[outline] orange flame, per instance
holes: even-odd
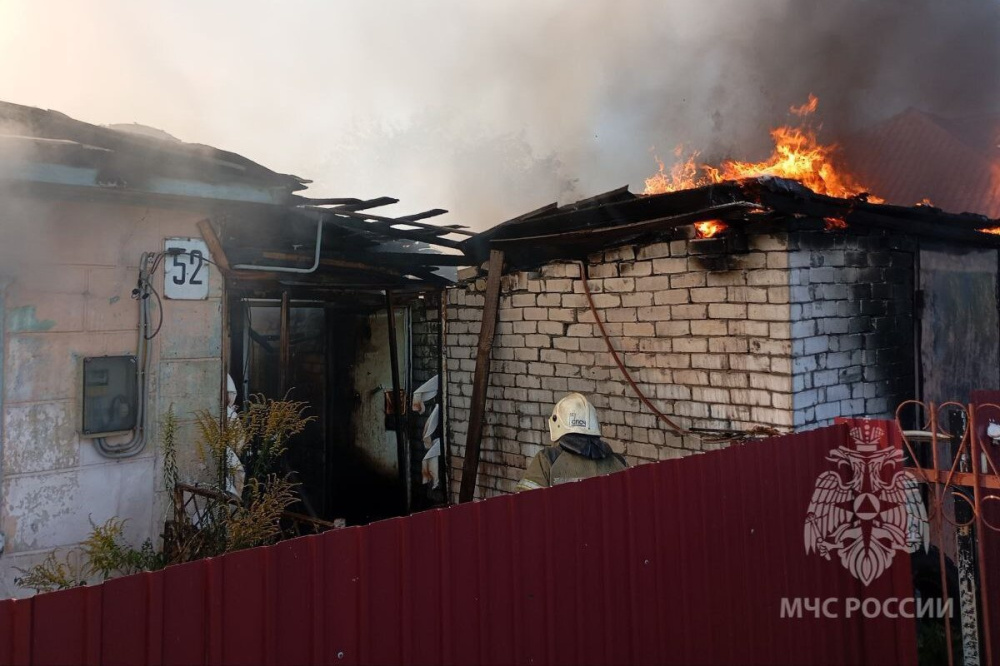
[[[796,180],[816,193],[843,198],[859,195],[867,190],[838,164],[838,148],[835,144],[825,145],[818,141],[815,130],[805,123],[798,126],[781,126],[770,131],[774,146],[769,158],[760,162],[747,162],[735,160],[725,160],[718,166],[697,164],[698,151],[684,159],[682,146],[675,150],[678,160],[669,170],[659,161],[659,171],[645,181],[644,194],[660,194],[733,180],[770,176]],[[818,105],[818,99],[811,95],[807,104],[790,109],[794,114],[805,117],[814,112]],[[884,200],[870,196],[869,201],[879,204]]]
[[[922,207],[934,207],[933,202],[929,198],[925,197],[921,199],[921,201],[915,204],[915,206]]]
[[[824,217],[825,227],[826,230],[837,230],[846,229],[848,225],[844,219],[835,217]]]
[[[1000,235],[1000,227],[994,227],[981,229],[979,231],[983,233],[991,234],[996,235]]]
[[[694,223],[698,238],[711,238],[725,230],[729,227],[723,221],[717,219]]]
[[[807,116],[815,112],[818,106],[818,98],[810,92],[807,102],[800,106],[791,106],[789,110],[792,114],[802,117]]]

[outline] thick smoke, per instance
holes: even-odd
[[[21,127],[9,122],[0,121],[0,290],[6,281],[24,272],[26,268],[43,263],[50,252],[50,247],[58,232],[57,217],[50,204],[23,196],[22,192],[14,183],[22,174],[26,166],[37,158],[35,146],[29,140],[14,138],[28,133]]]
[[[61,14],[21,5],[9,35],[0,34],[0,54],[23,64],[0,73],[0,94],[12,101],[55,108],[90,122],[138,122],[158,126],[176,136],[240,152],[272,168],[314,179],[315,196],[398,196],[407,212],[436,206],[452,209],[449,220],[483,228],[554,200],[567,201],[628,183],[636,190],[655,168],[653,154],[667,157],[678,143],[702,151],[703,159],[765,157],[770,127],[788,120],[788,107],[818,94],[824,138],[835,139],[911,107],[950,117],[1000,111],[1000,3],[995,0],[698,0],[593,2],[547,1],[388,3],[240,2],[185,5],[107,0],[99,12],[67,4]],[[29,63],[22,55],[44,36],[51,48]]]
[[[355,188],[368,191],[413,179],[478,228],[558,199],[563,202],[629,183],[637,190],[655,167],[652,152],[668,159],[675,145],[702,151],[702,158],[761,159],[770,147],[767,129],[789,120],[788,107],[814,93],[821,99],[819,115],[825,139],[834,140],[911,107],[953,118],[1000,109],[1000,3],[979,1],[883,0],[818,3],[795,0],[654,3],[634,0],[603,4],[559,3],[559,11],[534,8],[512,27],[482,8],[466,20],[503,26],[496,30],[470,31],[438,74],[459,94],[428,101],[428,110],[412,116],[402,128],[379,131],[344,150],[331,151],[321,173],[337,172],[337,164],[350,164]]]

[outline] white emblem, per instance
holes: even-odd
[[[891,447],[879,448],[878,443],[885,432],[880,427],[865,423],[849,431],[856,450],[843,446],[830,451],[826,459],[837,463],[838,471],[824,471],[817,479],[805,522],[804,536],[806,554],[816,551],[829,561],[833,553],[838,554],[842,565],[866,586],[881,575],[892,563],[898,551],[913,553],[922,545],[926,552],[929,545],[929,528],[926,511],[917,480],[903,468],[902,450]]]

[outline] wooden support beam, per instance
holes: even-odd
[[[448,230],[442,234],[438,235],[425,231],[394,229],[391,224],[398,224],[395,220],[387,219],[385,221],[359,213],[344,211],[333,214],[328,220],[329,223],[347,230],[361,232],[392,240],[405,239],[420,241],[433,245],[455,249],[462,249],[459,242],[441,237],[452,232]]]
[[[197,223],[197,227],[212,256],[212,260],[216,265],[223,276],[228,277],[232,271],[221,242],[211,224],[210,219],[203,219]]]
[[[447,314],[447,293],[442,289],[438,295],[437,304],[438,310],[437,343],[437,372],[439,384],[439,391],[440,419],[437,431],[434,436],[440,439],[440,450],[441,454],[438,459],[440,486],[446,504],[451,505],[449,428],[447,428],[449,400],[447,394],[447,377],[445,373],[445,361],[444,332],[446,328]]]
[[[473,500],[477,480],[480,451],[490,369],[490,360],[499,309],[500,290],[504,259],[504,251],[494,249],[490,251],[484,307],[477,352],[465,453],[459,500],[464,503]]]
[[[418,265],[425,266],[451,266],[462,267],[474,265],[474,262],[463,255],[427,253],[379,252],[377,253],[358,253],[358,259],[362,258],[367,261],[376,261],[384,262],[384,265],[393,267]]]
[[[391,291],[385,290],[385,300],[387,317],[392,386],[392,400],[393,422],[396,433],[397,460],[401,484],[403,488],[404,498],[403,505],[407,514],[410,512],[410,466],[407,435],[401,413],[403,406],[400,392],[402,387],[399,370],[399,358],[397,342],[393,296]]]
[[[373,199],[349,202],[337,206],[337,209],[345,210],[358,211],[395,204],[400,201],[396,198],[385,196]]]
[[[280,321],[280,348],[279,371],[279,380],[280,390],[283,397],[286,395],[289,389],[290,363],[290,298],[288,290],[282,292],[281,300]]]

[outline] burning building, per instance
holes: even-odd
[[[0,221],[0,356],[2,591],[12,595],[15,572],[86,538],[92,522],[126,518],[129,541],[158,538],[166,518],[207,480],[196,452],[198,411],[223,414],[229,374],[241,402],[253,394],[306,401],[313,417],[284,460],[298,484],[295,514],[314,529],[329,529],[337,518],[354,525],[447,501],[422,485],[423,442],[440,441],[428,475],[463,500],[511,491],[546,437],[546,416],[564,391],[584,392],[600,410],[605,438],[633,464],[676,457],[767,434],[813,428],[844,416],[889,416],[903,398],[964,399],[971,389],[999,388],[1000,346],[996,291],[1000,236],[984,232],[1000,224],[977,214],[949,214],[928,205],[889,205],[866,193],[865,181],[840,168],[836,149],[820,144],[807,122],[815,101],[793,110],[802,123],[773,131],[774,153],[763,162],[702,165],[691,154],[652,177],[640,195],[623,188],[568,205],[552,204],[475,235],[461,226],[430,224],[440,209],[392,218],[372,211],[396,199],[307,198],[303,179],[274,172],[238,155],[137,128],[97,128],[53,112],[3,104]],[[163,424],[171,413],[177,419],[177,468],[187,483],[164,488]],[[417,389],[437,376],[439,421],[413,412]]]
[[[851,416],[891,417],[902,400],[967,401],[972,390],[1000,383],[1000,346],[997,293],[998,277],[997,222],[979,214],[949,214],[928,205],[893,206],[866,192],[860,181],[838,163],[837,147],[821,145],[807,122],[773,130],[774,152],[763,162],[727,161],[718,166],[698,165],[694,154],[652,176],[639,196],[624,188],[566,206],[551,205],[501,224],[464,243],[465,253],[490,269],[464,271],[460,285],[448,290],[446,345],[454,493],[465,499],[511,491],[531,457],[547,443],[545,421],[551,404],[568,390],[588,394],[605,420],[604,436],[633,464],[686,455],[757,434],[809,429]],[[497,316],[488,366],[483,361],[484,338],[476,336]],[[817,105],[814,98],[791,112],[806,119]]]

